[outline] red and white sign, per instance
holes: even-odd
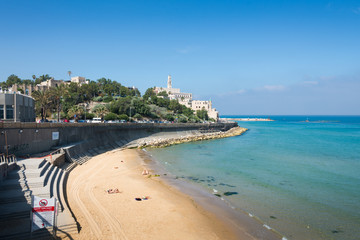
[[[34,196],[32,196],[32,231],[51,226],[55,225],[54,224],[55,202],[55,198],[45,198]]]

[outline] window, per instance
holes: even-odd
[[[0,105],[0,119],[4,119],[4,105]]]
[[[12,105],[6,105],[6,119],[13,119],[13,109]]]

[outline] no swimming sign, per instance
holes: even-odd
[[[54,225],[55,209],[55,205],[56,201],[55,198],[45,198],[36,196],[32,196],[32,226],[31,230],[32,232],[43,228],[50,227]]]

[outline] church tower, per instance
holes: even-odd
[[[172,87],[171,75],[168,75],[167,88],[169,89],[173,88]]]

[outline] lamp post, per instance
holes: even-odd
[[[87,105],[86,100],[86,94],[84,94],[84,98],[85,96],[84,101],[85,101],[84,104],[85,118],[85,123],[86,121],[86,109]]]
[[[132,110],[131,112],[132,108],[133,107],[130,107],[130,111],[129,115],[130,115],[129,117],[131,123],[131,115]]]

